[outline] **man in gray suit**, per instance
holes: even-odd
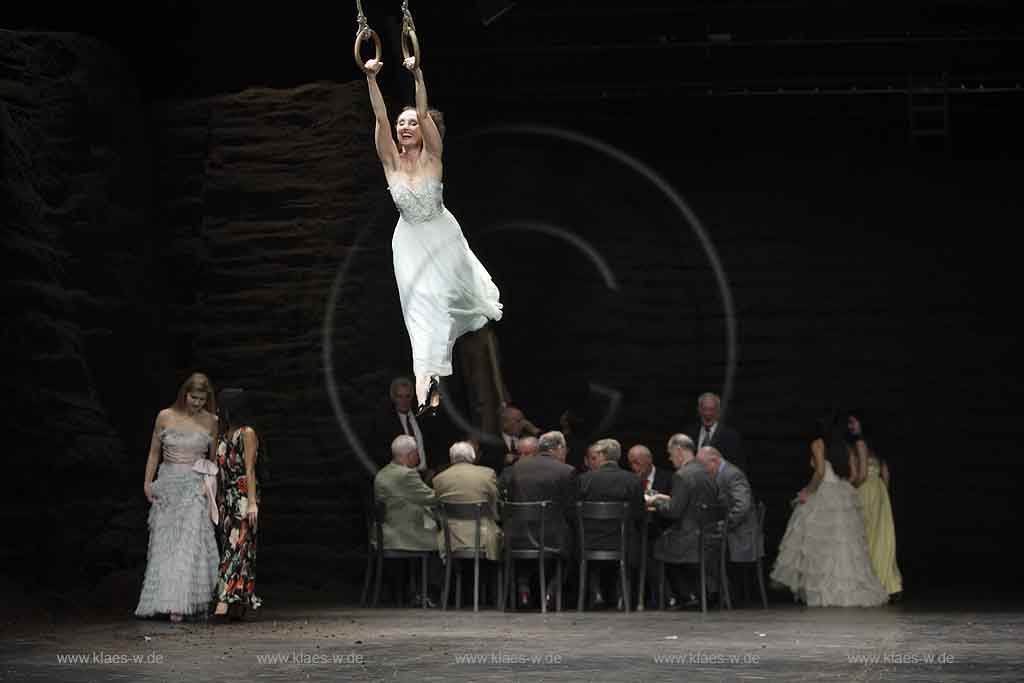
[[[746,476],[740,469],[724,459],[721,453],[715,447],[704,447],[699,450],[697,458],[717,484],[721,502],[727,507],[728,511],[726,522],[730,560],[734,562],[753,562],[764,555],[763,542],[758,543],[758,525],[756,509],[753,503],[752,489]]]
[[[676,470],[673,480],[671,497],[661,493],[654,495],[653,502],[658,512],[671,520],[671,525],[664,531],[655,544],[654,557],[660,562],[695,564],[699,562],[698,532],[699,528],[697,513],[699,504],[716,505],[718,495],[714,481],[703,466],[696,460],[693,440],[685,434],[678,433],[670,437],[667,446],[669,458]],[[689,596],[684,605],[691,606],[697,602],[694,591],[679,571],[670,574],[676,596]]]

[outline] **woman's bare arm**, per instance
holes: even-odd
[[[809,495],[815,493],[819,487],[823,479],[825,470],[825,447],[823,439],[817,439],[811,443],[811,447],[814,465],[814,474],[805,489]]]
[[[147,499],[150,503],[154,502],[154,497],[151,492],[151,487],[161,455],[162,447],[160,433],[166,422],[166,409],[159,413],[155,421],[145,470],[144,481],[144,493]]]
[[[415,83],[415,99],[417,114],[424,146],[424,152],[436,159],[440,160],[442,156],[443,146],[441,135],[435,123],[428,113],[428,101],[424,77],[421,69],[417,67],[412,71]],[[405,61],[406,69],[411,65],[412,57]]]
[[[258,515],[256,491],[257,483],[255,469],[258,447],[258,439],[254,430],[250,427],[246,427],[243,431],[247,492],[248,503],[247,508],[247,516],[250,526],[255,527],[257,523]]]
[[[377,74],[382,67],[382,62],[372,59],[366,62],[366,76],[370,99],[375,119],[375,145],[378,156],[387,171],[397,170],[399,153],[391,133],[391,125],[385,103],[377,81]]]

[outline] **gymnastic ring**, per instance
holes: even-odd
[[[382,54],[382,45],[378,34],[372,29],[367,29],[357,32],[354,45],[354,58],[357,65],[365,74],[371,73],[366,69],[361,52],[361,45],[368,40],[372,40],[375,48],[375,60],[380,61]]]
[[[402,47],[403,59],[414,58],[413,70],[419,68],[420,64],[420,52],[419,45],[415,30],[407,26],[403,26],[401,43]],[[406,39],[407,35],[411,46],[411,53]]]

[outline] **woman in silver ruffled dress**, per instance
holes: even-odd
[[[172,622],[180,622],[184,615],[205,612],[211,602],[217,582],[219,557],[211,515],[217,511],[211,496],[215,489],[206,485],[207,477],[217,470],[213,463],[217,429],[213,388],[207,376],[197,373],[189,377],[181,387],[175,405],[160,411],[156,419],[145,473],[144,492],[151,505],[148,519],[149,540],[145,578],[135,615],[141,617],[167,614]]]

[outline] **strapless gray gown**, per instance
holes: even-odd
[[[207,500],[202,490],[202,476],[192,470],[193,463],[207,454],[210,444],[210,435],[198,431],[164,428],[161,432],[163,459],[151,489],[156,500],[151,506],[149,516],[149,544],[144,582],[135,615],[141,617],[172,613],[191,614],[206,611],[213,597],[218,577],[219,555]]]

